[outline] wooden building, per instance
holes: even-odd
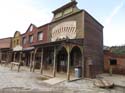
[[[0,39],[0,62],[6,63],[11,62],[12,58],[12,50],[11,46],[12,38],[10,37],[8,38],[6,38]]]
[[[12,38],[12,42],[13,56],[13,62],[21,62],[22,52],[22,40],[21,33],[18,31],[17,30],[14,34],[14,37]]]
[[[40,37],[45,38],[46,38],[45,41],[37,43],[33,43],[34,48],[35,46],[33,61],[34,66],[33,67],[33,72],[35,68],[35,64],[37,63],[36,59],[39,59],[41,73],[43,74],[47,71],[50,72],[51,76],[55,77],[59,73],[63,73],[63,75],[67,76],[67,80],[70,80],[70,76],[74,76],[75,72],[75,68],[77,68],[81,69],[81,78],[87,77],[92,78],[93,78],[98,74],[103,72],[103,26],[96,20],[87,12],[83,10],[77,8],[77,2],[74,0],[67,4],[53,11],[53,18],[51,22],[47,24],[45,28],[49,28],[45,30],[40,31],[44,31]],[[37,33],[37,38],[38,40],[39,36]],[[45,26],[41,27],[41,29]]]
[[[22,36],[18,42],[22,41],[19,46],[22,46],[22,51],[23,53],[21,58],[27,66],[30,66],[30,71],[35,71],[35,68],[40,68],[41,75],[42,74],[47,74],[53,77],[58,77],[59,74],[65,76],[67,80],[71,80],[72,75],[74,78],[76,75],[76,70],[79,70],[79,77],[77,78],[82,78],[86,77],[91,78],[95,78],[97,74],[102,73],[104,68],[103,67],[103,26],[87,12],[84,10],[82,10],[77,7],[77,2],[74,0],[70,0],[72,1],[59,8],[53,11],[53,17],[51,22],[46,24],[39,27],[37,27],[33,24],[30,24],[30,25],[27,30],[24,34],[19,35],[19,32],[16,32],[14,36],[13,42],[13,46],[15,47],[14,40],[18,40],[16,33],[17,35],[18,33],[18,37]]]
[[[34,55],[33,54],[32,51],[34,51],[34,47],[32,45],[36,40],[36,36],[37,28],[34,24],[30,24],[30,25],[24,34],[21,35],[22,39],[23,55],[22,61],[23,60],[25,65],[28,66],[30,66],[32,62],[32,60],[30,56]]]

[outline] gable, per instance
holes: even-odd
[[[15,38],[20,36],[20,32],[18,31],[16,31],[14,35],[14,39]]]

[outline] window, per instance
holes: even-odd
[[[33,41],[33,35],[30,35],[29,38],[29,43],[32,43]]]
[[[55,15],[55,18],[58,18],[62,16],[62,12],[58,13]]]
[[[26,39],[27,38],[23,37],[23,42],[22,42],[24,46],[26,43]]]
[[[43,32],[38,32],[37,38],[39,39],[37,40],[43,40]]]
[[[117,65],[117,60],[115,59],[110,59],[110,65]]]
[[[64,11],[64,15],[67,14],[71,13],[73,10],[71,6],[70,8],[69,8]]]
[[[14,39],[14,48],[16,45],[16,41]]]
[[[19,45],[19,40],[17,38],[17,45]]]

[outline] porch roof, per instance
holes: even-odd
[[[10,49],[11,47],[11,39],[13,38],[10,37],[8,38],[4,38],[0,39],[0,49]]]
[[[27,48],[23,48],[22,52],[23,51],[29,51],[34,49],[34,47],[29,47]]]
[[[38,44],[34,44],[33,46],[36,47],[40,47],[38,46],[42,47],[53,46],[58,46],[58,45],[67,43],[74,44],[82,46],[84,43],[84,39],[65,39],[67,40],[63,40],[51,42]]]
[[[14,50],[12,51],[22,51],[22,46],[18,45],[12,49]]]

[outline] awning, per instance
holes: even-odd
[[[23,48],[23,51],[29,51],[34,49],[34,47],[30,47],[26,48]]]
[[[18,45],[12,49],[14,50],[12,51],[22,51],[22,46]]]

